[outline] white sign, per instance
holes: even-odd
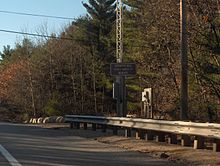
[[[144,102],[148,102],[149,105],[153,104],[152,103],[152,88],[145,88],[143,93],[142,91],[142,101]]]

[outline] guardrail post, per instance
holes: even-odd
[[[153,140],[154,138],[154,131],[148,130],[147,131],[145,134],[145,140],[149,141],[147,140]]]
[[[107,126],[108,125],[102,125],[102,132],[106,132]]]
[[[113,126],[113,135],[117,135],[118,134],[118,130],[117,126]]]
[[[125,137],[131,137],[131,128],[125,128]]]
[[[219,152],[220,150],[220,140],[218,139],[214,139],[213,146],[213,151],[215,152]]]
[[[73,129],[73,122],[71,122],[70,125],[70,129]]]
[[[194,140],[194,149],[203,149],[204,147],[205,138],[200,136],[196,136]]]
[[[177,135],[175,134],[169,134],[168,140],[168,144],[177,144]]]
[[[165,142],[165,133],[161,132],[157,132],[156,137],[156,142]]]
[[[136,139],[140,139],[140,131],[141,130],[137,129],[135,131],[135,137]]]
[[[92,125],[92,130],[95,131],[96,131],[96,124],[94,122]]]
[[[80,129],[80,123],[78,122],[75,123],[77,129]]]
[[[135,135],[136,137],[136,139],[144,139],[144,131],[140,129],[136,129]]]
[[[73,127],[76,128],[77,128],[77,122],[73,122]]]
[[[181,138],[181,145],[184,146],[191,146],[191,137],[188,135],[182,135]]]
[[[83,126],[84,130],[87,130],[87,123],[85,122],[84,121]]]

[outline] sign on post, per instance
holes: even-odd
[[[143,92],[142,93],[142,101],[145,102],[149,103],[149,105],[152,105],[152,88],[145,88]]]
[[[110,68],[110,74],[113,76],[132,76],[136,75],[136,64],[134,63],[111,63]]]
[[[153,118],[153,110],[152,106],[153,108],[152,101],[152,88],[145,88],[143,92],[142,93],[142,102],[144,103],[144,107],[143,114],[145,118]]]

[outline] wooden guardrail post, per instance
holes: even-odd
[[[147,140],[153,140],[154,138],[154,131],[150,130],[147,130],[145,134],[145,140],[149,141]]]
[[[96,126],[97,126],[94,122],[92,125],[92,130],[95,131],[96,131]]]
[[[135,139],[140,139],[139,134],[139,129],[135,129]]]
[[[71,122],[70,125],[70,129],[73,129],[73,122]]]
[[[79,129],[80,129],[80,123],[78,121],[76,124],[76,128]]]
[[[168,139],[168,144],[177,144],[177,135],[175,134],[169,134]]]
[[[136,129],[135,134],[136,139],[144,139],[144,130],[140,129]]]
[[[204,147],[205,138],[201,136],[196,136],[194,140],[194,149],[203,149]]]
[[[184,146],[191,146],[191,137],[188,135],[182,135],[181,138],[181,145]]]
[[[131,128],[125,128],[125,137],[131,137]]]
[[[213,151],[215,152],[219,152],[220,150],[220,140],[218,139],[214,139],[213,146]]]
[[[84,121],[83,126],[84,130],[87,130],[87,123],[85,122]]]
[[[80,129],[80,123],[78,122],[75,123],[77,129]]]
[[[165,133],[163,132],[157,132],[156,135],[156,142],[165,142]]]
[[[136,139],[140,139],[140,129],[135,129],[135,137]]]
[[[102,132],[106,132],[107,126],[108,125],[102,125]]]
[[[118,127],[117,126],[113,126],[113,135],[117,135],[118,133]]]

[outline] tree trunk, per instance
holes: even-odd
[[[33,86],[32,73],[30,67],[30,62],[28,62],[28,75],[29,77],[30,91],[32,104],[33,114],[34,117],[36,117],[36,109],[35,104],[34,91]]]
[[[53,95],[54,83],[54,79],[52,78],[54,78],[53,74],[52,63],[52,55],[53,54],[49,53],[49,66],[50,64],[49,68],[50,72],[49,70],[50,74],[50,80],[51,84],[50,91],[50,99],[53,99]]]
[[[102,113],[104,113],[104,107],[105,101],[104,103],[105,97],[105,87],[103,85],[102,94]]]
[[[80,57],[80,67],[81,65],[80,70],[80,77],[81,91],[81,113],[85,112],[84,111],[84,87],[83,72],[83,59],[81,54]]]
[[[94,55],[92,55],[93,57],[92,63],[93,67],[92,65],[93,75],[93,89],[94,103],[95,114],[97,114],[97,100],[96,85],[96,78],[95,67],[95,63],[94,65],[95,61]]]
[[[73,55],[71,55],[71,78],[72,82],[73,96],[73,113],[77,113],[76,104],[77,100],[76,102],[76,87],[75,80],[74,65],[75,61],[73,59]]]

